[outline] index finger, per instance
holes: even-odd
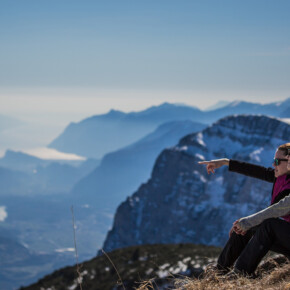
[[[211,161],[199,161],[198,164],[207,164],[211,163]]]

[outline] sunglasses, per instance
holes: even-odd
[[[279,164],[283,161],[288,161],[288,159],[284,159],[274,158],[273,162],[276,166],[281,165]]]

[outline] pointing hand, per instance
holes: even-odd
[[[201,161],[197,163],[206,165],[207,172],[208,174],[213,173],[214,175],[216,169],[224,165],[229,165],[229,159],[223,158],[224,159],[220,159],[208,161]]]

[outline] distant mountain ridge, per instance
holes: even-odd
[[[118,111],[112,110],[107,114],[94,116],[86,119],[78,123],[71,123],[60,136],[59,136],[48,146],[66,152],[76,153],[88,157],[101,158],[105,154],[119,149],[137,141],[154,130],[163,123],[171,121],[186,120],[192,120],[191,116],[201,116],[201,111],[195,108],[181,105],[173,105],[166,103],[159,106],[155,106],[140,112],[125,113]]]
[[[18,152],[11,150],[7,150],[2,158],[0,158],[0,166],[7,168],[11,170],[18,170],[27,172],[31,172],[39,166],[47,166],[51,161],[44,160],[27,154],[22,152]]]
[[[138,112],[125,113],[120,111],[112,110],[106,114],[93,116],[78,123],[72,123],[48,146],[64,152],[73,153],[88,157],[101,158],[107,153],[117,150],[130,144],[150,133],[163,123],[172,121],[183,120],[188,120],[208,124],[228,115],[237,114],[262,114],[277,117],[290,117],[288,114],[290,106],[290,98],[283,101],[266,104],[261,104],[238,101],[233,102],[223,107],[208,111],[202,111],[197,108],[184,105],[165,103],[158,106],[154,106],[142,111]]]
[[[178,145],[172,148],[164,150],[159,156],[154,166],[151,177],[147,183],[141,185],[137,191],[118,207],[114,220],[113,228],[108,234],[103,248],[108,251],[133,245],[152,243],[171,243],[190,242],[215,245],[221,245],[226,241],[228,231],[233,221],[239,218],[255,212],[267,206],[270,202],[271,184],[231,172],[225,167],[218,169],[215,175],[208,175],[204,167],[196,163],[201,160],[207,160],[225,157],[252,162],[266,166],[271,166],[273,155],[278,145],[288,142],[290,134],[290,126],[276,119],[263,116],[243,115],[226,117],[198,133],[188,135],[181,139]]]
[[[135,143],[116,151],[105,155],[99,167],[79,181],[74,187],[72,191],[77,204],[91,204],[98,205],[100,208],[109,207],[114,210],[121,201],[129,194],[135,190],[141,182],[146,181],[150,176],[150,172],[159,153],[164,149],[175,145],[182,137],[191,133],[200,131],[206,127],[204,124],[188,121],[175,121],[160,125],[156,130]]]
[[[287,113],[290,108],[290,98],[283,101],[274,102],[266,104],[253,103],[244,101],[235,101],[225,106],[212,111],[208,111],[208,118],[211,119],[216,117],[215,121],[226,116],[237,114],[244,114],[265,115],[275,117],[281,117],[285,118],[290,117]]]
[[[226,106],[230,104],[232,102],[228,101],[219,101],[213,105],[206,108],[205,111],[209,111],[221,108]]]

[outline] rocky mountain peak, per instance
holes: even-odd
[[[274,150],[280,144],[281,140],[288,140],[289,128],[288,124],[277,119],[261,115],[236,115],[227,117],[221,119],[201,132],[185,136],[175,148],[179,150],[184,150],[188,153],[193,155],[200,154],[207,154],[209,158],[215,158],[227,155],[238,156],[244,155],[244,159],[248,154],[249,148],[259,148],[265,150]],[[265,157],[265,163],[269,162],[271,159]]]

